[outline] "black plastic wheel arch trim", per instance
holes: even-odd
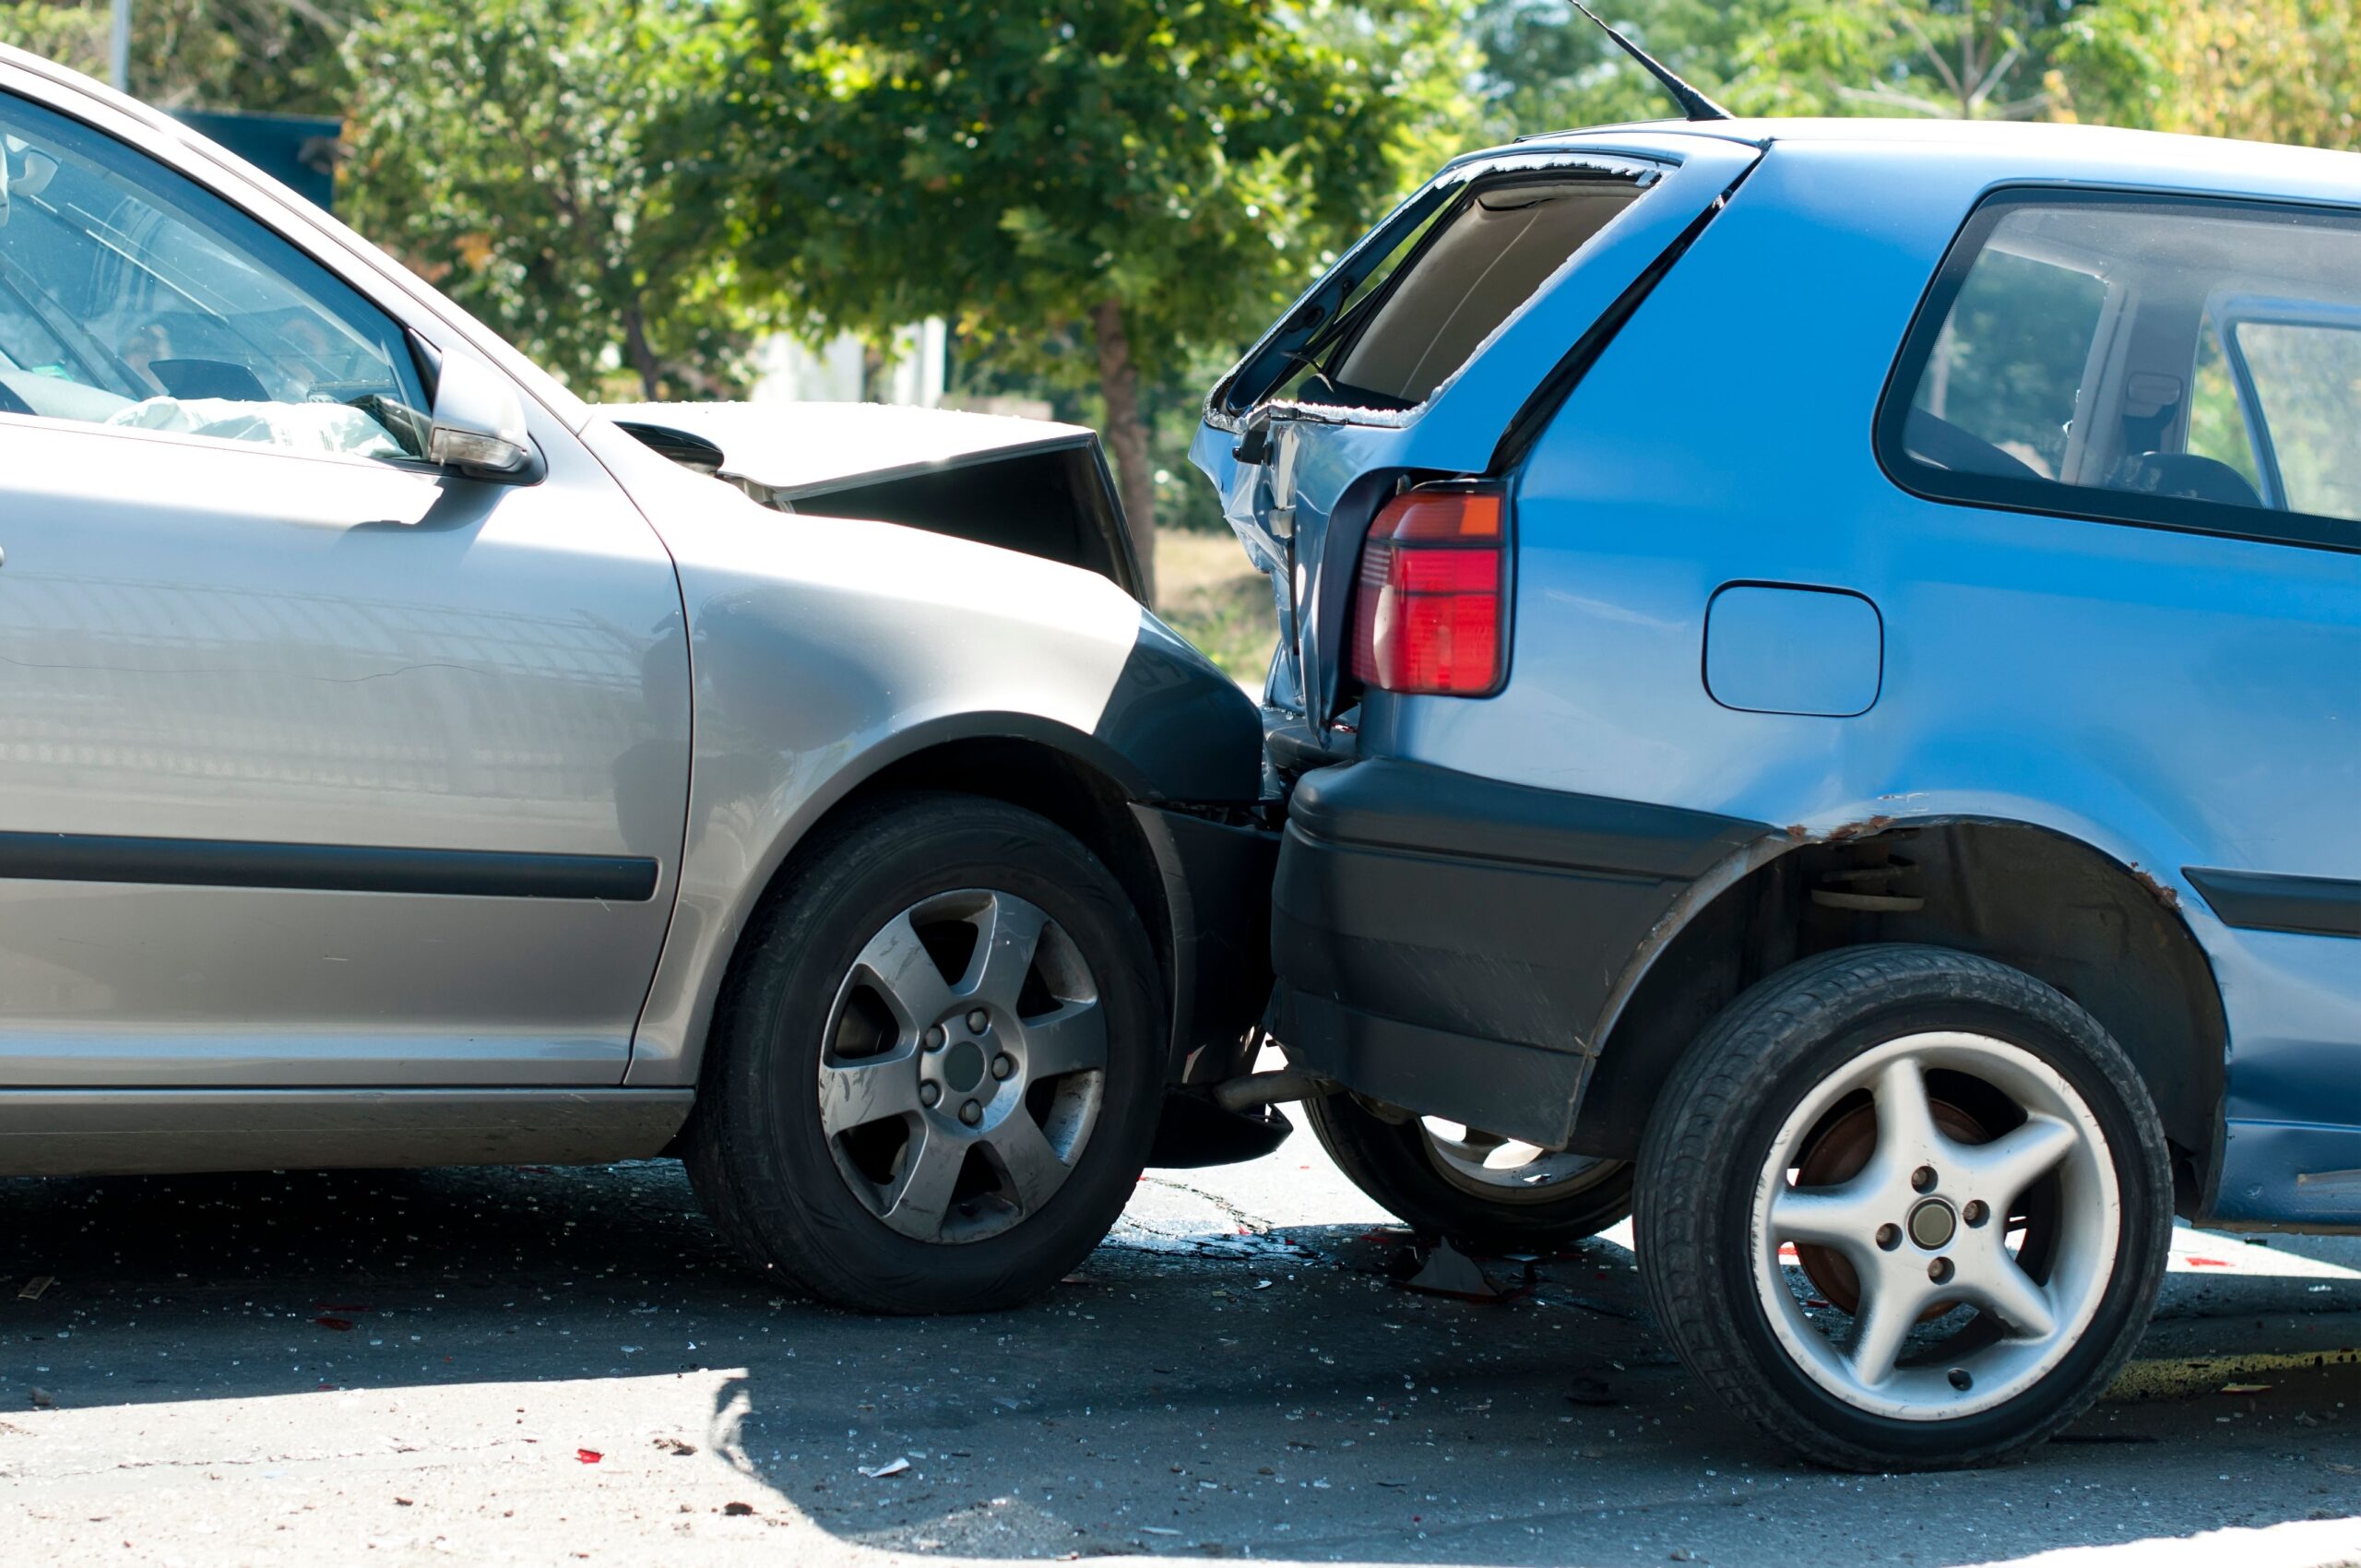
[[[79,882],[445,896],[645,902],[653,897],[660,875],[654,858],[510,851],[445,849],[0,831],[0,880]]]

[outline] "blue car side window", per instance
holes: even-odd
[[[2042,478],[2057,479],[2062,470],[2091,349],[2098,337],[2108,291],[2103,279],[2075,267],[1987,247],[1972,266],[1919,381],[1912,410],[1966,431]]]
[[[2361,320],[2260,319],[2235,321],[2230,334],[2255,412],[2260,448],[2260,483],[2281,496],[2289,510],[2343,517],[2361,517]]]
[[[1937,275],[1903,349],[1878,417],[1878,455],[1897,483],[1928,498],[2327,548],[2361,550],[2361,216],[2320,208],[2101,192],[2007,191],[1987,200],[1969,220]]]

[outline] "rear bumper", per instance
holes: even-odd
[[[1376,759],[1311,772],[1298,784],[1278,860],[1271,916],[1278,1036],[1293,1059],[1376,1099],[1549,1146],[1566,1146],[1596,1051],[1598,1025],[1630,962],[1691,882],[1770,830],[1766,826],[1703,813],[1507,785],[1418,763]]]

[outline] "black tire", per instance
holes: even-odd
[[[1364,1194],[1420,1233],[1442,1236],[1470,1251],[1485,1253],[1548,1253],[1573,1244],[1619,1222],[1631,1213],[1632,1167],[1626,1161],[1601,1161],[1560,1194],[1546,1197],[1485,1197],[1457,1183],[1437,1164],[1437,1153],[1416,1120],[1399,1125],[1387,1123],[1342,1093],[1303,1102],[1312,1132],[1342,1172]]]
[[[750,1265],[835,1303],[891,1314],[971,1312],[1006,1307],[1044,1291],[1074,1268],[1104,1237],[1132,1194],[1155,1131],[1164,1080],[1161,988],[1140,918],[1113,877],[1079,840],[1043,818],[1004,803],[954,794],[891,796],[849,811],[799,850],[784,885],[743,937],[720,1001],[683,1157],[695,1191],[724,1238]],[[1073,939],[1106,1011],[1106,1064],[1095,1123],[1079,1144],[1062,1185],[1007,1229],[979,1241],[922,1241],[891,1229],[852,1189],[821,1122],[819,1081],[825,1029],[839,991],[872,933],[925,898],[972,887],[1030,900]]]
[[[1966,1467],[2005,1461],[2040,1443],[2087,1408],[2119,1372],[2142,1333],[2156,1300],[2169,1249],[2171,1185],[2167,1153],[2151,1096],[2130,1059],[2090,1014],[2038,980],[1998,962],[1931,946],[1874,945],[1826,954],[1779,972],[1739,997],[1709,1026],[1677,1068],[1651,1121],[1639,1162],[1636,1243],[1643,1282],[1656,1320],[1690,1372],[1776,1439],[1817,1463],[1854,1472]],[[1969,1032],[2028,1052],[2078,1093],[2101,1130],[2121,1202],[2110,1268],[2094,1271],[2096,1310],[2058,1361],[2002,1403],[1952,1419],[1904,1419],[1862,1409],[1813,1380],[1782,1344],[1756,1283],[1754,1194],[1782,1130],[1820,1088],[1880,1044],[1936,1029]]]

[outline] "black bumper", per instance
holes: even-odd
[[[1378,759],[1314,771],[1298,783],[1279,857],[1271,915],[1279,1038],[1296,1063],[1323,1072],[1373,1099],[1548,1146],[1567,1145],[1597,1044],[1595,1032],[1618,980],[1651,931],[1694,879],[1771,830],[1763,825],[1690,811],[1503,784],[1425,765]]]
[[[1169,963],[1173,981],[1170,1075],[1175,1082],[1211,1083],[1234,1075],[1246,1032],[1262,1020],[1272,987],[1268,932],[1269,896],[1278,837],[1265,828],[1228,824],[1170,809],[1134,803],[1132,809],[1155,857],[1170,921]]]
[[[1257,1158],[1287,1136],[1289,1123],[1274,1110],[1244,1114],[1222,1111],[1203,1094],[1205,1087],[1248,1072],[1272,989],[1268,914],[1278,835],[1260,827],[1228,824],[1179,811],[1135,803],[1132,808],[1156,860],[1170,920],[1168,953],[1173,984],[1169,1096],[1148,1163],[1165,1168],[1214,1165]]]

